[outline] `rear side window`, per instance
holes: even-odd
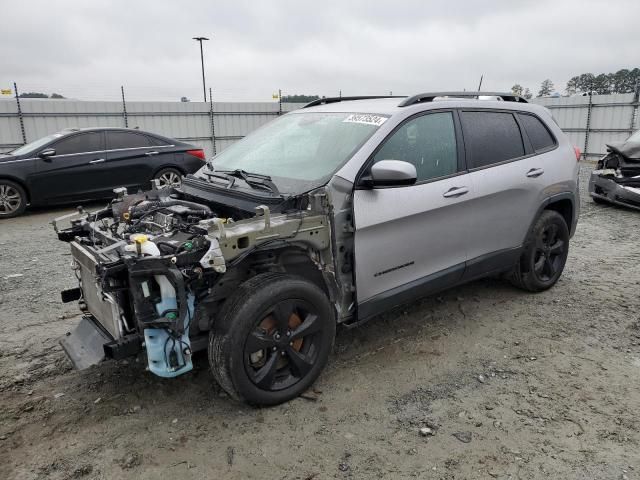
[[[107,148],[111,150],[115,149],[138,148],[151,146],[152,144],[148,137],[146,135],[129,132],[113,131],[107,131]]]
[[[478,168],[514,159],[524,155],[525,151],[521,133],[513,114],[505,112],[479,111],[461,111],[460,115],[464,136],[465,146],[467,150],[469,159],[469,168]]]
[[[418,182],[446,176],[457,172],[457,147],[453,117],[451,112],[443,112],[426,114],[408,121],[399,128],[383,145],[374,158],[374,163],[383,160],[400,160],[415,164]]]
[[[57,155],[62,155],[75,154],[87,152],[94,152],[104,150],[103,140],[103,136],[101,132],[88,132],[73,135],[62,139],[51,147],[55,149]]]
[[[532,115],[519,113],[519,118],[530,140],[535,151],[537,152],[551,148],[555,145],[555,141],[550,132],[540,119]]]

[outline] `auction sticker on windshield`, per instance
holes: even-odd
[[[382,116],[370,114],[350,114],[347,118],[343,120],[343,123],[355,123],[371,125],[380,126],[388,119]]]

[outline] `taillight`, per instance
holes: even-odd
[[[185,153],[187,153],[200,159],[203,161],[206,161],[205,153],[204,150],[200,149],[195,149],[197,150],[189,150]]]
[[[574,146],[574,150],[576,158],[576,161],[580,161],[581,156],[582,154],[580,148],[576,146]]]

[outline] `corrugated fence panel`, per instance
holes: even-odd
[[[640,120],[637,113],[638,105],[633,94],[616,95],[581,96],[553,98],[537,98],[532,101],[550,109],[559,125],[563,128],[573,143],[583,149],[587,142],[588,156],[597,156],[605,153],[606,143],[622,140],[630,134],[634,117],[636,128],[640,127]],[[54,132],[71,127],[125,127],[125,113],[121,102],[29,99],[20,99],[27,141],[32,141]],[[213,152],[210,109],[212,105],[202,102],[126,102],[126,120],[130,128],[138,128],[173,138],[184,140],[204,148],[210,156]],[[222,151],[234,142],[278,116],[281,108],[283,114],[301,107],[305,104],[281,104],[274,102],[214,102],[213,107],[217,152]],[[8,150],[23,143],[15,99],[1,99],[0,104],[0,151]],[[591,126],[587,134],[587,118]]]
[[[532,102],[549,108],[559,125],[565,132],[573,143],[582,149],[586,148],[585,156],[595,158],[606,153],[606,144],[613,142],[625,140],[632,132],[634,128],[638,128],[638,101],[634,94],[612,94],[608,95],[581,96],[552,98],[548,97],[532,99]],[[632,124],[635,117],[636,125]]]
[[[126,102],[126,113],[121,102],[29,99],[21,99],[24,126],[28,142],[67,128],[98,127],[125,127],[125,120],[129,128],[137,128],[193,143],[205,149],[208,155],[213,154],[210,103],[200,102]],[[284,104],[280,106],[278,102],[214,102],[213,106],[216,141],[216,150],[220,151],[252,131],[277,117],[281,107],[283,113],[299,108],[304,104]],[[15,99],[1,99],[0,104],[0,152],[23,144],[19,118]]]
[[[5,151],[20,145],[23,143],[22,138],[15,100],[2,99],[0,102],[0,152]]]
[[[629,130],[631,127],[631,121],[634,109],[634,107],[627,105],[609,105],[605,106],[599,105],[594,105],[592,111],[592,116],[590,126],[591,129],[622,129]]]

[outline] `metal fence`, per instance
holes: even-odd
[[[542,105],[550,109],[558,124],[574,144],[582,149],[584,158],[596,158],[606,153],[606,144],[613,142],[625,140],[632,132],[640,128],[638,90],[636,93],[552,98],[534,98],[532,102]]]
[[[22,98],[0,99],[0,152],[6,151],[63,129],[77,127],[119,127],[138,128],[188,142],[203,148],[208,156],[221,151],[232,143],[281,114],[299,108],[300,104],[273,102],[132,102],[92,101],[32,99]]]
[[[209,157],[280,114],[299,108],[303,105],[274,102],[150,102],[126,101],[123,94],[122,101],[91,101],[9,98],[0,100],[0,153],[66,128],[77,127],[121,127],[138,128],[195,144],[204,149]],[[551,110],[559,125],[569,137],[573,144],[580,147],[585,158],[594,158],[606,153],[606,143],[624,140],[635,130],[640,128],[638,92],[634,94],[621,94],[532,99],[534,103],[543,105]]]

